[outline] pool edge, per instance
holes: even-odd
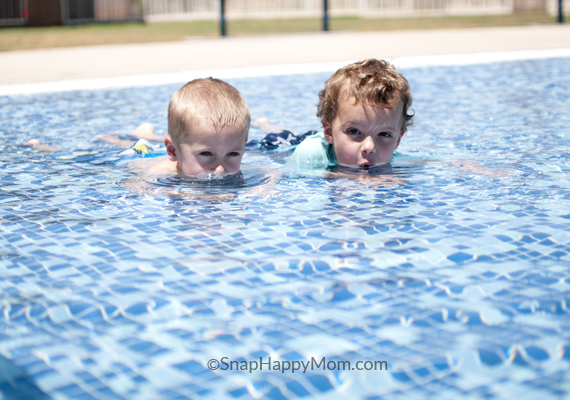
[[[83,90],[97,90],[160,85],[176,83],[183,83],[199,77],[211,76],[222,79],[258,77],[265,76],[291,75],[311,73],[332,72],[340,67],[357,60],[345,60],[332,62],[284,64],[265,66],[219,69],[207,69],[170,73],[127,75],[103,78],[79,79],[0,85],[0,96],[20,95]],[[387,59],[400,69],[436,66],[451,66],[481,64],[497,62],[570,57],[570,48],[470,53],[393,57]]]

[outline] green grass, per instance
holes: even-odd
[[[156,23],[121,23],[33,28],[0,28],[0,51],[93,45],[178,41],[188,37],[219,36],[219,27],[216,21],[186,21],[182,22]],[[352,18],[331,18],[330,29],[340,31],[384,31],[503,26],[517,26],[533,24],[555,24],[555,17],[539,14],[516,14],[504,16],[427,17],[413,18],[372,19]],[[280,19],[276,20],[228,21],[227,26],[228,35],[246,35],[301,32],[313,32],[321,30],[322,24],[320,19]]]

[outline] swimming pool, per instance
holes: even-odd
[[[376,175],[346,174],[334,178],[323,176],[301,177],[286,173],[277,156],[257,151],[244,157],[244,185],[214,186],[202,190],[232,196],[210,198],[128,190],[123,182],[133,175],[123,167],[55,157],[20,145],[32,137],[79,152],[87,149],[112,150],[92,139],[94,135],[132,129],[142,121],[154,122],[160,134],[166,131],[166,104],[177,85],[0,97],[0,252],[0,398],[69,399],[231,399],[250,398],[293,399],[307,397],[364,399],[563,398],[570,396],[570,87],[570,59],[560,58],[475,65],[402,69],[412,86],[417,124],[405,136],[391,168]],[[316,94],[330,73],[227,80],[245,94],[254,118],[263,116],[299,131],[318,128],[315,112]],[[256,165],[284,172],[282,178],[269,184],[256,171]],[[293,362],[314,362],[305,370],[292,371]],[[250,139],[261,138],[263,133],[252,129]]]

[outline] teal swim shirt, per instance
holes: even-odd
[[[320,132],[308,137],[299,144],[288,161],[288,165],[296,170],[317,169],[323,169],[329,166],[338,164],[337,163],[334,156],[333,146],[325,140],[324,132]]]

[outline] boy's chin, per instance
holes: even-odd
[[[386,163],[380,163],[374,164],[370,163],[366,163],[354,165],[350,165],[340,164],[338,165],[344,168],[358,170],[368,170],[376,168],[385,166],[389,164],[389,162],[384,162]]]
[[[329,169],[331,171],[344,173],[357,174],[361,173],[370,174],[381,174],[390,173],[392,166],[388,161],[387,163],[376,164],[356,165],[347,165],[339,164]]]

